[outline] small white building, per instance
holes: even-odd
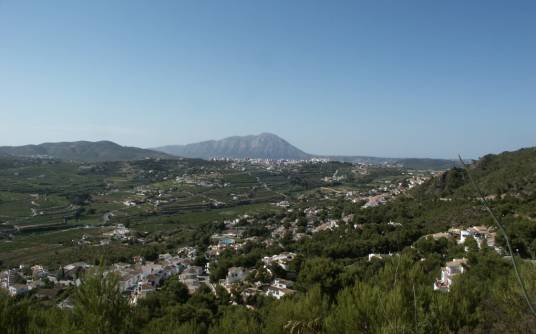
[[[393,254],[391,253],[386,254],[374,253],[370,253],[368,256],[368,261],[370,262],[374,259],[383,260],[385,258],[393,256]],[[396,255],[398,255],[397,253]]]
[[[290,263],[296,258],[296,254],[291,252],[285,252],[269,257],[263,257],[262,262],[267,266],[274,264],[276,264],[288,272]]]
[[[8,287],[8,291],[10,296],[16,296],[24,294],[28,292],[29,290],[27,285],[25,284],[13,284]]]
[[[135,304],[141,299],[145,298],[147,294],[147,293],[152,292],[156,290],[156,287],[149,282],[147,281],[142,281],[137,283],[137,285],[135,289],[132,293],[129,301],[131,304]]]
[[[271,285],[273,286],[268,287],[267,292],[266,290],[266,295],[278,299],[284,298],[282,297],[295,293],[295,290],[287,289],[289,288],[281,288]]]
[[[282,289],[289,289],[293,287],[294,286],[294,282],[292,281],[280,278],[275,278],[272,284],[272,286]]]
[[[453,278],[459,274],[463,274],[466,270],[464,266],[467,262],[467,259],[463,258],[461,259],[454,259],[446,263],[446,266],[442,268],[441,272],[441,276],[434,284],[434,290],[438,290],[444,292],[449,292],[451,287],[453,283]]]

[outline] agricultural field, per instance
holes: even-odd
[[[209,161],[194,159],[161,160],[153,159],[125,162],[80,163],[31,158],[0,158],[0,265],[7,266],[23,263],[64,263],[76,260],[98,260],[97,256],[128,257],[150,247],[165,247],[158,239],[163,233],[172,246],[189,245],[191,236],[199,225],[235,218],[240,215],[282,211],[275,203],[282,201],[293,201],[305,194],[316,194],[316,201],[340,200],[341,194],[364,192],[387,183],[395,183],[407,177],[402,169],[382,167],[370,167],[364,172],[363,168],[347,163],[325,162],[321,163],[267,164],[242,161]],[[118,225],[125,226],[133,236],[128,242],[108,239],[105,232]]]

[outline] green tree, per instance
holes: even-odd
[[[340,288],[341,284],[339,275],[342,271],[342,267],[334,261],[330,260],[327,258],[314,258],[309,260],[305,261],[300,271],[297,282],[298,287],[303,290],[307,290],[316,285],[319,285],[323,293],[334,296]]]
[[[323,329],[323,320],[327,313],[329,308],[328,299],[323,295],[319,286],[315,286],[308,291],[305,295],[299,295],[272,303],[265,309],[263,333],[268,334],[313,334],[320,333]]]
[[[260,332],[261,328],[260,322],[258,314],[243,307],[235,306],[230,306],[225,308],[223,315],[209,331],[209,334],[232,334],[236,333],[247,334],[255,334]]]
[[[92,272],[88,272],[83,279],[81,285],[75,290],[73,298],[74,306],[73,315],[74,321],[80,333],[101,334],[129,333],[131,321],[131,310],[126,299],[121,294],[118,277],[114,274],[104,274],[102,267]]]
[[[22,334],[27,332],[30,320],[29,311],[29,302],[25,299],[20,300],[12,298],[0,290],[0,333],[13,334]]]

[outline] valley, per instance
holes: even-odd
[[[320,203],[341,198],[349,202],[364,201],[375,198],[380,202],[399,192],[388,193],[390,186],[413,178],[402,169],[328,162],[279,162],[176,160],[144,160],[127,162],[87,163],[71,163],[54,160],[28,159],[3,159],[4,167],[0,173],[1,191],[0,260],[5,265],[18,265],[22,246],[26,254],[21,258],[42,263],[61,263],[74,258],[66,254],[84,253],[86,247],[80,247],[77,242],[84,236],[91,236],[99,246],[99,236],[117,224],[125,225],[139,236],[133,251],[119,242],[108,244],[106,248],[114,249],[111,254],[119,252],[135,253],[156,233],[169,233],[177,236],[176,245],[186,243],[188,233],[198,224],[210,223],[215,220],[229,219],[241,215],[282,210],[274,204],[283,201],[294,202],[303,197],[312,198]],[[424,179],[431,172],[420,172]],[[96,259],[80,258],[92,262]]]

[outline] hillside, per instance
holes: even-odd
[[[532,148],[526,148],[512,152],[506,152],[496,155],[490,154],[483,157],[470,166],[469,171],[485,195],[491,198],[510,197],[521,199],[533,198],[536,194],[536,148]],[[447,196],[466,197],[474,194],[474,190],[468,181],[465,172],[458,168],[453,168],[441,176],[430,181],[419,189],[420,194],[430,196],[434,196],[443,197]]]
[[[526,148],[517,151],[485,156],[468,166],[468,171],[490,204],[493,210],[502,220],[512,240],[514,247],[522,256],[531,257],[536,250],[536,148]],[[493,225],[491,219],[480,203],[479,198],[464,169],[455,167],[415,188],[409,196],[392,202],[383,208],[379,208],[377,213],[384,219],[390,219],[401,221],[410,217],[411,221],[416,221],[420,228],[427,233],[445,231],[451,227],[478,225]]]
[[[0,147],[0,155],[8,155],[22,157],[38,157],[87,162],[109,161],[138,160],[148,158],[169,158],[171,157],[163,153],[150,150],[133,147],[121,146],[115,143],[108,141],[88,142],[90,141],[78,141],[76,142],[69,142],[47,143],[36,145],[14,146],[6,146]]]
[[[190,158],[201,158],[205,159],[225,157],[238,159],[247,158],[272,159],[283,159],[298,160],[311,158],[312,156],[302,151],[276,135],[268,133],[263,133],[259,135],[237,136],[230,137],[219,140],[212,140],[185,145],[174,145],[155,148],[155,150],[174,155]]]

